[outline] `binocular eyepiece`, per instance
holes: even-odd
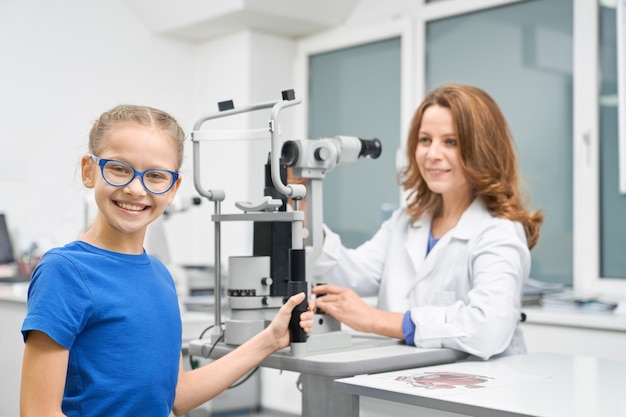
[[[372,159],[377,159],[381,155],[382,151],[382,144],[378,138],[368,139],[364,139],[358,138],[361,143],[361,150],[359,153],[359,157],[368,157]]]
[[[370,139],[362,139],[357,137],[347,136],[338,136],[331,138],[322,138],[315,140],[292,140],[284,143],[281,152],[281,163],[287,166],[307,170],[330,170],[339,164],[351,164],[356,162],[358,158],[363,157],[374,159],[378,158],[382,152],[382,144],[378,138]]]

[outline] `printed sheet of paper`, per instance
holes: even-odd
[[[546,379],[550,376],[533,375],[505,372],[495,369],[476,368],[471,366],[463,366],[463,364],[449,364],[439,366],[362,376],[369,379],[366,385],[388,390],[431,397],[442,397],[480,390],[480,391],[513,384],[526,383],[542,379]]]

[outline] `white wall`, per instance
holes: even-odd
[[[293,62],[296,41],[284,37],[252,32],[242,32],[200,44],[189,44],[154,35],[123,0],[61,0],[53,2],[42,0],[3,0],[0,4],[0,127],[3,135],[0,139],[0,212],[7,213],[18,251],[36,241],[43,250],[76,239],[94,211],[91,195],[83,188],[78,175],[79,158],[85,152],[90,124],[102,112],[119,103],[145,104],[162,108],[175,116],[189,134],[199,116],[217,111],[216,102],[232,98],[237,106],[280,98],[280,91],[293,87]],[[223,211],[231,211],[236,200],[253,198],[262,194],[262,174],[255,165],[265,160],[268,141],[249,146],[239,143],[203,145],[202,184],[209,188],[224,188],[228,194]],[[205,200],[202,207],[174,216],[164,223],[173,262],[187,264],[205,264],[213,261],[212,215],[213,207]],[[384,5],[372,0],[362,0],[347,20],[348,24],[360,24],[366,21],[386,19],[409,10],[410,0],[395,0]],[[243,225],[228,226],[224,242],[225,251],[246,252],[250,248],[249,228]],[[263,126],[269,116],[256,114],[212,122],[206,128],[243,128]],[[188,141],[180,197],[187,198],[196,194],[193,186],[191,145]],[[290,124],[293,110],[286,109],[283,119],[283,134],[289,135],[298,130]],[[304,98],[296,91],[297,98]]]
[[[217,112],[217,102],[232,99],[236,107],[281,99],[281,91],[292,87],[292,67],[294,41],[283,37],[268,34],[251,32],[240,32],[223,38],[208,41],[194,47],[193,70],[194,86],[190,96],[193,103],[194,117],[189,129],[203,115]],[[235,201],[259,199],[263,194],[263,169],[270,146],[269,139],[248,142],[234,141],[200,142],[200,184],[203,189],[223,189],[226,193],[226,199],[222,205],[222,212],[227,214],[238,210],[234,207]],[[164,224],[171,242],[170,248],[172,259],[180,263],[191,264],[213,260],[213,227],[209,217],[214,211],[214,206],[205,199],[200,208],[173,217]],[[222,224],[222,258],[224,262],[228,255],[250,255],[252,243],[251,223]],[[266,127],[271,114],[268,109],[254,112],[207,121],[201,127],[207,130],[234,130]],[[192,165],[192,142],[187,145],[188,155],[181,194],[188,195],[197,194],[193,186]],[[282,124],[284,135],[290,135],[291,121],[287,110]]]
[[[193,48],[185,44],[152,36],[120,0],[100,0],[85,2],[78,0],[49,1],[41,0],[3,0],[0,4],[0,123],[2,135],[0,139],[0,211],[6,212],[17,244],[26,245],[36,238],[44,247],[62,244],[77,237],[84,223],[84,191],[78,175],[79,158],[87,150],[87,137],[92,121],[102,112],[119,103],[147,104],[168,110],[187,127],[192,106],[188,96],[193,82],[191,65]]]
[[[87,150],[87,137],[92,121],[104,111],[119,103],[145,104],[164,109],[177,118],[188,135],[199,116],[217,111],[217,102],[232,98],[237,106],[280,98],[280,90],[291,88],[293,41],[281,37],[257,33],[243,32],[200,44],[189,44],[153,35],[122,0],[99,0],[93,1],[65,0],[52,3],[44,0],[3,0],[0,5],[0,125],[3,134],[0,140],[0,211],[7,214],[18,251],[36,241],[43,250],[75,240],[94,211],[91,195],[81,186],[78,170],[80,156]],[[236,200],[250,199],[252,194],[262,195],[262,172],[253,167],[257,160],[264,162],[266,141],[251,147],[241,143],[203,145],[203,185],[225,189],[227,193],[224,212],[232,211]],[[164,223],[173,262],[186,264],[208,264],[213,260],[212,205],[204,200],[202,206],[172,217]],[[224,241],[225,251],[246,252],[251,245],[246,225],[228,226]],[[268,115],[240,116],[205,124],[206,129],[263,127]],[[180,197],[187,198],[197,194],[193,185],[192,164],[192,143],[188,140]]]
[[[145,104],[162,108],[175,116],[188,134],[199,116],[217,111],[217,102],[231,98],[239,106],[280,98],[280,91],[293,87],[293,62],[296,41],[279,36],[250,32],[242,32],[199,44],[189,44],[154,35],[122,0],[61,0],[52,3],[44,0],[3,0],[0,5],[0,126],[3,135],[0,139],[0,213],[6,211],[18,250],[36,240],[44,250],[77,238],[94,209],[90,194],[84,190],[78,176],[79,157],[85,152],[90,124],[102,112],[119,103]],[[262,195],[262,177],[255,165],[264,160],[270,142],[260,142],[250,146],[242,144],[203,144],[202,184],[209,188],[224,188],[228,194],[223,210],[231,211],[235,201]],[[205,200],[202,206],[173,217],[164,223],[173,262],[187,264],[209,264],[214,256],[211,217],[214,208]],[[388,17],[407,9],[408,0],[395,0],[384,7],[371,0],[363,0],[348,20],[350,24]],[[206,128],[238,128],[261,127],[270,116],[258,113],[207,123]],[[225,238],[225,251],[249,251],[249,233],[243,224],[227,228],[236,239]],[[191,165],[192,143],[188,141],[180,197],[185,198],[195,195]],[[283,134],[288,135],[297,130],[291,124],[292,109],[286,109],[283,118]],[[216,160],[208,155],[220,155]]]

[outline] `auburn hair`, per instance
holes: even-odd
[[[529,248],[533,249],[539,238],[539,230],[544,218],[541,211],[530,212],[524,206],[521,190],[522,185],[519,173],[517,157],[512,136],[505,118],[497,103],[484,91],[476,87],[458,84],[446,84],[435,89],[428,93],[414,115],[411,124],[406,149],[408,165],[400,172],[400,183],[407,192],[407,211],[413,222],[426,213],[434,214],[440,209],[442,202],[441,195],[430,191],[419,170],[415,157],[421,123],[425,111],[431,106],[439,106],[449,109],[452,115],[463,173],[472,189],[473,197],[482,197],[488,210],[492,215],[520,222],[524,228]]]

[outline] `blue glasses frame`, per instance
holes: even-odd
[[[171,190],[171,189],[178,179],[179,175],[177,172],[164,169],[150,169],[143,171],[138,171],[130,164],[117,160],[101,158],[89,153],[90,158],[99,165],[103,179],[110,185],[116,187],[124,187],[131,183],[135,178],[139,177],[145,190],[153,194],[164,194]],[[106,176],[104,170],[105,165],[110,162],[113,162],[129,168],[133,173],[132,177],[125,183],[120,184],[116,184],[109,181]],[[144,175],[151,172],[162,172],[170,174],[172,176],[172,180],[169,186],[163,191],[156,192],[147,187],[144,179]]]

